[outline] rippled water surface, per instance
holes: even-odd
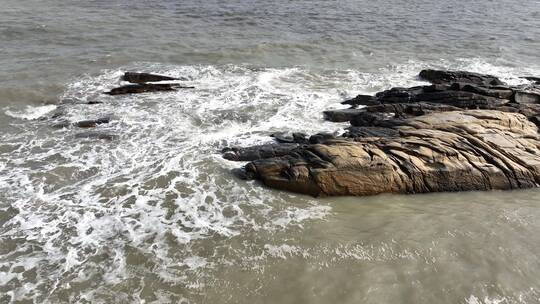
[[[358,93],[372,93],[392,87],[422,84],[415,76],[423,67],[462,69],[497,75],[509,83],[521,83],[519,76],[540,75],[540,2],[536,1],[319,1],[63,1],[3,0],[0,6],[0,274],[0,303],[479,303],[539,303],[540,191],[450,193],[406,196],[386,195],[364,198],[317,198],[275,191],[233,178],[229,170],[242,165],[223,160],[218,151],[225,146],[270,142],[268,135],[276,131],[339,132],[347,125],[324,122],[321,112]],[[101,93],[118,85],[125,70],[153,72],[186,78],[193,90],[114,97]],[[111,122],[90,130],[55,125],[110,116]]]

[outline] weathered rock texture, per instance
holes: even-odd
[[[381,128],[388,133],[369,133],[351,140],[336,138],[323,143],[299,147],[282,156],[256,160],[248,164],[245,169],[248,174],[262,180],[267,186],[314,195],[369,195],[387,192],[398,193],[420,193],[427,192],[526,188],[540,184],[540,140],[537,127],[520,114],[489,110],[471,110],[428,114],[400,121],[399,125],[392,128]]]
[[[325,118],[335,121],[350,121],[352,126],[341,136],[315,135],[306,140],[306,136],[279,136],[278,141],[288,143],[242,148],[231,148],[224,151],[227,159],[251,161],[237,175],[246,179],[257,179],[270,187],[317,196],[322,195],[372,195],[382,193],[418,193],[452,191],[530,188],[540,185],[540,138],[537,125],[540,120],[540,106],[536,100],[520,103],[515,93],[520,91],[535,92],[535,85],[516,87],[507,86],[493,76],[462,72],[429,71],[422,71],[420,76],[433,81],[434,85],[409,88],[395,88],[377,94],[370,98],[362,95],[354,100],[370,106],[359,109],[351,109],[325,112]],[[355,107],[354,102],[347,102]]]

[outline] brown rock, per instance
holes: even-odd
[[[245,168],[246,172],[270,187],[313,195],[370,195],[382,193],[423,193],[428,192],[525,188],[537,186],[540,182],[540,140],[537,127],[521,114],[489,110],[471,110],[429,114],[396,121],[394,129],[400,136],[358,138],[354,141],[342,138],[328,140],[324,143],[302,146],[285,155],[251,162]]]

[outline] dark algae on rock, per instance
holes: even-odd
[[[383,193],[419,193],[453,191],[532,188],[540,185],[540,137],[538,131],[540,112],[540,89],[536,83],[510,87],[494,76],[460,71],[423,70],[419,76],[433,84],[408,88],[394,88],[378,93],[374,96],[362,95],[342,103],[351,105],[350,109],[324,111],[325,119],[337,122],[349,121],[351,125],[342,136],[328,136],[313,135],[306,141],[295,142],[292,137],[277,136],[278,143],[251,147],[236,147],[224,149],[224,157],[230,160],[249,161],[242,169],[234,171],[238,177],[249,179],[255,179],[272,188],[317,196],[348,195],[371,195]]]

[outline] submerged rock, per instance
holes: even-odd
[[[75,122],[64,121],[53,125],[53,127],[58,128],[66,128],[71,126],[75,126],[81,128],[92,128],[96,127],[101,124],[106,124],[110,122],[111,118],[109,117],[102,117],[104,118],[100,118],[91,120],[86,120]]]
[[[101,118],[93,120],[87,120],[76,122],[74,125],[81,128],[92,128],[97,126],[98,125],[102,124],[106,124],[110,122],[110,118],[108,117],[103,117],[105,118]]]
[[[160,75],[147,73],[133,72],[127,72],[123,75],[122,80],[128,82],[141,84],[140,83],[152,82],[167,81],[180,80],[180,79],[167,76]]]
[[[83,132],[75,134],[75,137],[81,139],[93,139],[106,140],[111,141],[119,138],[119,136],[115,134],[111,133],[104,132],[90,131],[86,131],[88,132]]]

